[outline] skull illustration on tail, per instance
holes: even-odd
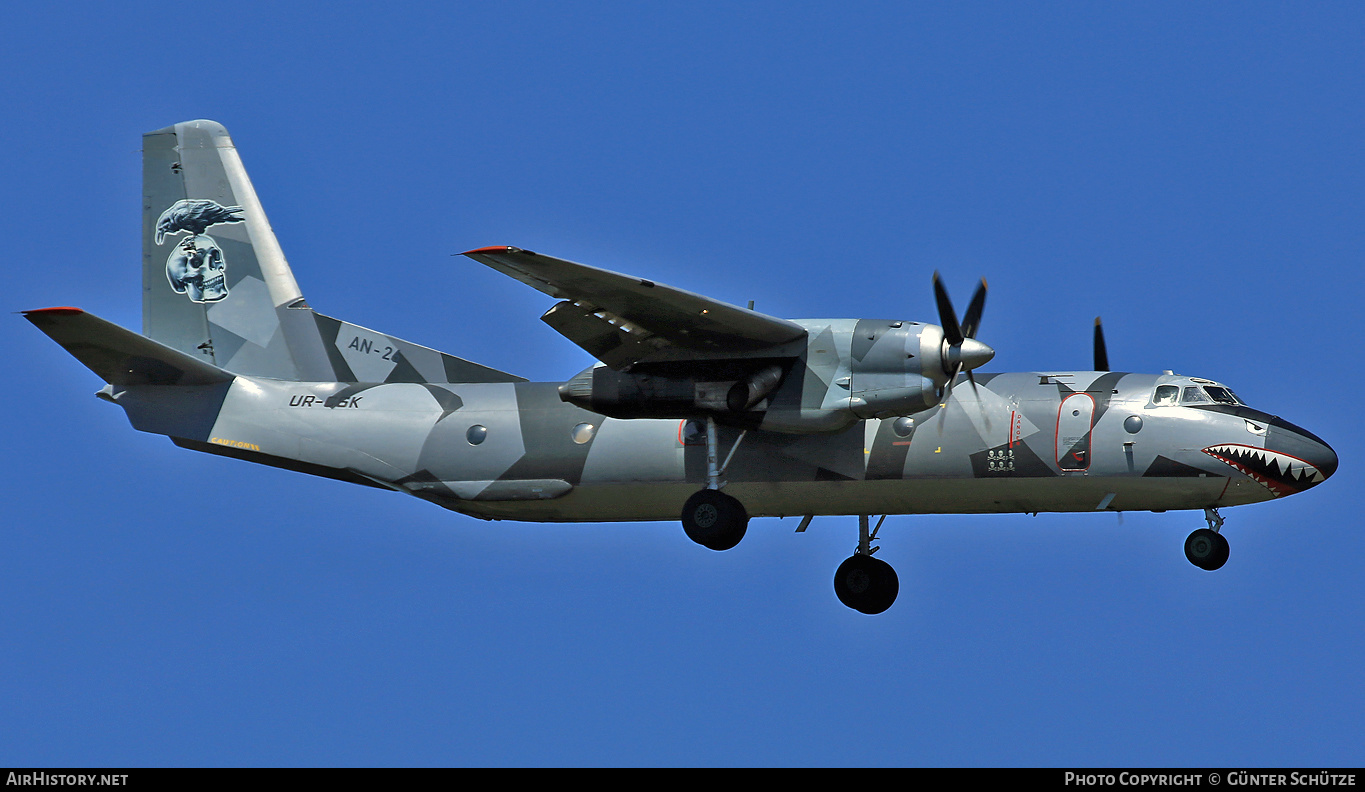
[[[225,278],[226,263],[222,250],[214,239],[204,232],[211,226],[222,223],[235,223],[244,221],[241,206],[226,207],[212,200],[198,199],[179,200],[162,213],[155,226],[155,244],[162,245],[167,235],[185,232],[190,234],[172,249],[166,263],[166,275],[175,293],[185,294],[191,301],[198,303],[217,302],[229,296]]]

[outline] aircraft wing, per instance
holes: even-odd
[[[624,369],[645,358],[670,348],[703,354],[752,352],[797,340],[806,333],[798,324],[659,283],[510,247],[500,246],[475,249],[464,254],[561,301],[542,316],[542,320],[612,368]]]

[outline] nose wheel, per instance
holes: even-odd
[[[1225,564],[1229,556],[1229,543],[1219,531],[1223,521],[1214,508],[1206,508],[1205,514],[1209,527],[1195,530],[1186,539],[1184,548],[1187,559],[1195,566],[1208,571],[1217,570]]]
[[[885,516],[878,523],[876,528],[868,532],[868,515],[859,515],[860,538],[857,551],[839,566],[834,577],[834,588],[837,597],[845,606],[866,614],[879,614],[890,608],[899,593],[898,576],[889,564],[873,557],[876,548],[870,547]]]

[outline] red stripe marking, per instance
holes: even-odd
[[[76,315],[85,313],[83,310],[75,307],[52,307],[43,309],[28,310],[21,312],[25,315],[41,314],[62,315]]]
[[[500,254],[518,250],[512,246],[503,246],[493,246],[467,251],[462,255],[493,254]]]

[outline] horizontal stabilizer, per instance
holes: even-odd
[[[211,364],[76,308],[57,307],[22,312],[27,319],[105,381],[114,385],[204,385],[233,381],[234,375]]]

